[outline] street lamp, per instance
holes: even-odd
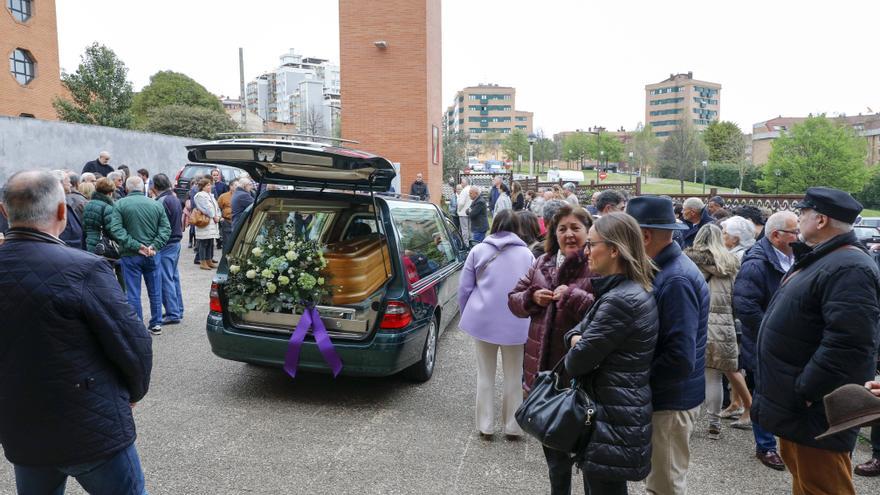
[[[703,174],[703,183],[702,194],[705,194],[706,190],[706,175],[708,163],[706,160],[702,160]]]
[[[628,154],[629,160],[627,165],[628,179],[628,184],[631,183],[632,177],[632,166],[634,154],[631,150]]]
[[[779,192],[779,181],[782,174],[782,171],[779,169],[775,169],[774,174],[776,178],[776,193],[778,196]]]
[[[599,181],[600,165],[602,162],[604,158],[604,150],[600,150],[599,153],[600,157],[598,161],[597,162],[596,170],[597,176],[597,182]]]
[[[533,133],[528,135],[529,149],[529,175],[530,177],[534,175],[533,147],[535,142],[537,141],[537,136]]]

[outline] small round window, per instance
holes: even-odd
[[[15,19],[20,22],[26,22],[32,15],[32,0],[7,0],[7,6]]]
[[[29,53],[25,50],[18,48],[12,52],[9,59],[10,61],[10,71],[18,82],[23,85],[26,85],[34,79],[35,75],[35,64],[33,59]]]

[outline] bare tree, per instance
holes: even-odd
[[[318,108],[310,106],[306,111],[302,121],[302,131],[306,134],[316,136],[326,136],[328,135],[325,121],[323,113]]]
[[[671,132],[662,146],[659,159],[661,175],[668,178],[674,178],[679,180],[681,193],[684,194],[684,183],[699,166],[701,161],[706,160],[708,156],[708,151],[700,134],[684,118],[684,122]]]

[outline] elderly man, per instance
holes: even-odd
[[[767,236],[753,246],[742,259],[742,265],[735,281],[733,299],[733,307],[735,315],[741,322],[742,332],[740,357],[750,391],[754,392],[756,364],[756,345],[759,327],[771,300],[778,288],[782,278],[795,262],[790,244],[798,241],[797,217],[793,212],[782,211],[774,214],[769,218],[766,226]],[[753,431],[756,447],[756,457],[767,467],[777,470],[784,470],[784,465],[777,452],[777,444],[774,436],[753,421]]]
[[[803,201],[796,205],[800,210],[798,225],[802,242],[794,244],[795,262],[784,277],[763,318],[757,336],[757,387],[752,409],[752,419],[765,429],[779,437],[780,455],[792,474],[792,492],[796,494],[828,493],[841,495],[854,494],[850,454],[855,446],[858,430],[853,428],[818,441],[814,438],[829,428],[823,401],[824,396],[842,385],[852,383],[863,384],[874,376],[880,314],[880,282],[877,265],[865,251],[852,229],[852,224],[863,207],[848,194],[832,188],[814,187],[808,189]]]
[[[181,250],[180,243],[182,239],[182,207],[180,201],[174,193],[170,179],[164,174],[159,173],[153,179],[153,186],[156,192],[156,201],[163,205],[170,225],[170,235],[165,247],[160,250],[158,264],[161,276],[161,295],[164,312],[162,325],[171,325],[178,324],[183,318],[184,310],[178,265]]]
[[[599,210],[597,206],[598,199],[601,194],[601,191],[595,191],[591,197],[591,202],[585,208],[590,214],[595,216],[599,214]]]
[[[69,189],[66,194],[68,202],[80,218],[82,219],[85,205],[89,200],[79,191],[80,175],[75,173],[64,172],[68,174],[69,179]]]
[[[67,209],[63,190],[54,174],[37,170],[14,174],[7,185],[5,208],[11,224],[6,243],[0,246],[0,347],[3,351],[0,367],[0,439],[5,455],[13,463],[18,493],[63,494],[67,478],[72,475],[88,493],[144,493],[144,477],[135,445],[135,426],[131,408],[147,394],[152,364],[150,335],[128,305],[109,265],[100,257],[67,247],[58,237],[65,227]]]
[[[111,158],[110,153],[106,151],[102,151],[97,159],[87,162],[80,173],[88,173],[99,174],[105,177],[109,177],[109,174],[114,171],[113,167],[109,165]]]
[[[615,190],[606,190],[601,192],[600,192],[596,200],[596,208],[599,213],[597,215],[604,215],[613,212],[624,211],[626,202],[626,199],[623,194]]]
[[[715,213],[719,211],[724,209],[725,203],[723,199],[719,196],[715,196],[710,198],[706,206],[709,214],[714,217]]]
[[[253,186],[254,188],[253,181],[248,177],[240,177],[238,180],[238,186],[233,194],[231,204],[232,222],[233,228],[237,225],[244,211],[254,203],[254,198],[252,194]]]
[[[652,365],[651,380],[653,415],[652,454],[652,471],[645,481],[648,494],[675,495],[686,493],[686,480],[690,457],[690,441],[701,406],[705,398],[705,357],[710,299],[709,288],[698,267],[687,257],[673,240],[673,231],[685,227],[676,221],[671,200],[659,197],[643,196],[632,199],[628,204],[626,212],[635,218],[640,225],[647,254],[652,258],[660,270],[653,280],[653,292],[657,305],[660,321],[659,335]]]
[[[77,203],[71,199],[70,194],[71,189],[70,178],[67,172],[60,170],[56,170],[52,172],[54,177],[58,180],[65,194],[65,199],[68,210],[66,217],[66,226],[59,238],[69,246],[77,249],[85,249],[85,238],[81,215],[77,214],[76,209]]]
[[[469,191],[471,202],[471,206],[466,210],[469,217],[471,235],[471,239],[481,243],[484,240],[486,233],[489,229],[488,216],[488,211],[486,203],[481,194],[481,187],[472,184]]]
[[[470,191],[471,187],[467,178],[463,177],[462,176],[461,183],[462,190],[457,194],[456,214],[459,219],[460,230],[464,241],[467,244],[470,238],[471,233],[470,228],[470,221],[467,212],[472,203],[470,196]]]
[[[112,171],[109,175],[105,176],[112,181],[113,181],[116,186],[116,190],[113,196],[114,200],[118,200],[126,196],[125,185],[125,172],[118,170],[113,172]]]
[[[94,183],[98,180],[94,173],[88,172],[84,173],[82,173],[80,177],[80,181],[83,183]]]
[[[695,197],[690,197],[683,203],[682,214],[683,219],[688,228],[683,235],[683,248],[687,248],[692,246],[698,232],[702,226],[708,223],[712,223],[714,220],[701,200]]]
[[[564,196],[565,201],[569,202],[573,206],[579,206],[579,200],[576,194],[576,184],[569,182],[564,184],[562,188],[562,192]]]
[[[154,335],[162,335],[162,300],[160,260],[160,253],[170,238],[171,228],[165,209],[161,204],[146,197],[144,191],[144,183],[140,177],[134,176],[125,181],[129,194],[115,203],[113,214],[118,216],[125,233],[117,240],[120,246],[121,264],[129,303],[136,311],[139,318],[143,319],[143,312],[141,304],[141,278],[145,282],[149,298],[151,313],[148,330]]]

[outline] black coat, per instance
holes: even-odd
[[[685,223],[689,228],[690,230],[684,231],[681,244],[681,247],[686,248],[691,247],[693,244],[697,234],[704,225],[714,222],[714,218],[709,213],[705,206],[701,211],[701,216],[700,220],[696,225],[686,221]]]
[[[7,458],[13,463],[32,466],[52,466],[81,464],[109,457],[132,444],[136,436],[130,403],[140,401],[148,390],[152,363],[151,338],[124,295],[109,264],[99,256],[67,247],[50,235],[23,229],[11,229],[0,250],[0,341],[0,442]]]
[[[488,212],[486,203],[482,196],[480,196],[472,202],[471,207],[466,210],[471,224],[469,229],[473,232],[479,232],[486,233],[489,229],[488,216]]]
[[[751,247],[743,257],[741,268],[734,283],[733,306],[735,316],[740,320],[742,329],[741,350],[740,356],[744,368],[753,372],[756,368],[755,346],[761,322],[772,298],[776,291],[785,272],[782,267],[772,245],[768,239],[764,238]]]
[[[638,284],[619,275],[592,280],[597,300],[583,321],[564,336],[568,343],[573,335],[582,335],[582,339],[567,353],[565,360],[566,371],[573,377],[579,379],[587,392],[598,403],[592,437],[586,451],[583,468],[587,475],[603,479],[636,481],[644,479],[651,471],[652,403],[650,380],[652,358],[657,340],[659,318],[654,297]]]
[[[410,190],[410,195],[417,197],[424,201],[430,199],[430,193],[429,195],[428,185],[424,182],[416,182],[418,181],[412,183]]]
[[[95,174],[99,174],[106,177],[114,171],[113,167],[109,165],[104,165],[99,162],[98,159],[96,159],[86,163],[83,168],[81,173],[85,173],[89,172]]]
[[[758,333],[757,354],[757,385],[751,413],[754,420],[771,433],[791,441],[811,447],[849,453],[855,446],[858,429],[851,429],[819,441],[814,438],[829,428],[823,403],[824,396],[844,384],[863,384],[874,376],[880,313],[880,283],[877,266],[860,245],[854,233],[850,232],[833,238],[800,257],[782,281],[766,312]]]
[[[231,202],[233,226],[237,225],[240,217],[245,210],[254,203],[254,197],[249,193],[243,189],[239,188],[233,194]]]

